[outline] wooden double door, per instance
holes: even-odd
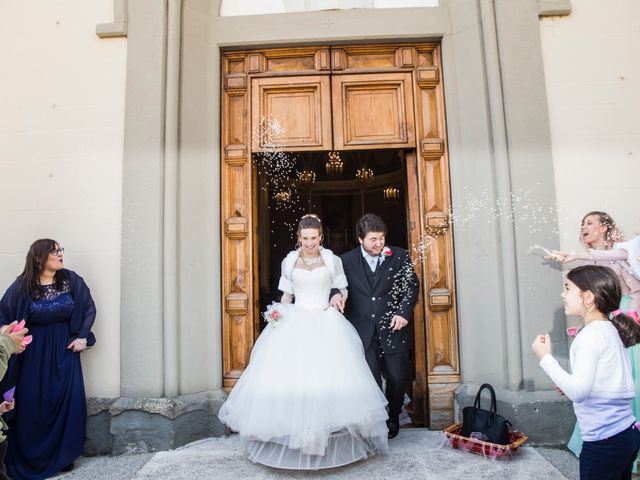
[[[453,394],[460,382],[455,296],[453,242],[449,227],[450,193],[445,120],[439,43],[329,47],[321,46],[227,52],[222,55],[221,180],[223,339],[223,387],[230,391],[247,364],[253,343],[259,332],[258,291],[259,234],[256,204],[259,200],[256,170],[252,165],[252,154],[276,150],[291,152],[399,149],[403,151],[406,168],[406,195],[408,235],[421,284],[421,296],[414,315],[414,346],[416,378],[412,387],[415,420],[435,429],[453,421]]]
[[[256,152],[271,148],[275,145],[288,151],[345,150],[376,148],[415,148],[415,137],[413,117],[413,92],[410,72],[393,72],[355,75],[344,74],[255,78],[251,82],[252,91],[251,95],[252,125],[263,125],[262,133],[252,136],[252,151]],[[274,121],[278,128],[273,128]]]

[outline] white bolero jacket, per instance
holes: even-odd
[[[320,251],[324,264],[329,271],[332,281],[332,288],[342,290],[346,289],[348,284],[341,260],[338,256],[334,255],[332,251],[326,248],[320,247]],[[297,260],[300,255],[300,248],[289,253],[282,262],[281,271],[281,275],[277,289],[289,294],[293,294],[292,273]]]

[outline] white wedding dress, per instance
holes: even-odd
[[[327,307],[330,291],[343,270],[339,259],[325,249],[322,256],[327,261],[312,269],[299,268],[299,261],[289,271],[289,278],[279,285],[290,285],[295,299],[295,304],[279,306],[282,316],[277,324],[268,324],[253,347],[249,364],[220,410],[219,417],[222,422],[248,440],[249,457],[252,461],[274,467],[289,469],[318,469],[340,466],[360,460],[377,452],[387,452],[386,399],[376,383],[366,363],[360,338],[351,324],[336,309]]]

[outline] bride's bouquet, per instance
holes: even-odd
[[[265,312],[263,312],[263,317],[265,321],[272,326],[276,327],[283,314],[282,311],[282,304],[274,302],[268,306]]]

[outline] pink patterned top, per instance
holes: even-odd
[[[629,310],[640,312],[640,281],[631,273],[627,263],[628,256],[628,252],[622,249],[604,250],[599,250],[589,249],[584,257],[585,264],[597,265],[610,267],[618,276],[620,280],[622,288],[622,294],[630,296]]]

